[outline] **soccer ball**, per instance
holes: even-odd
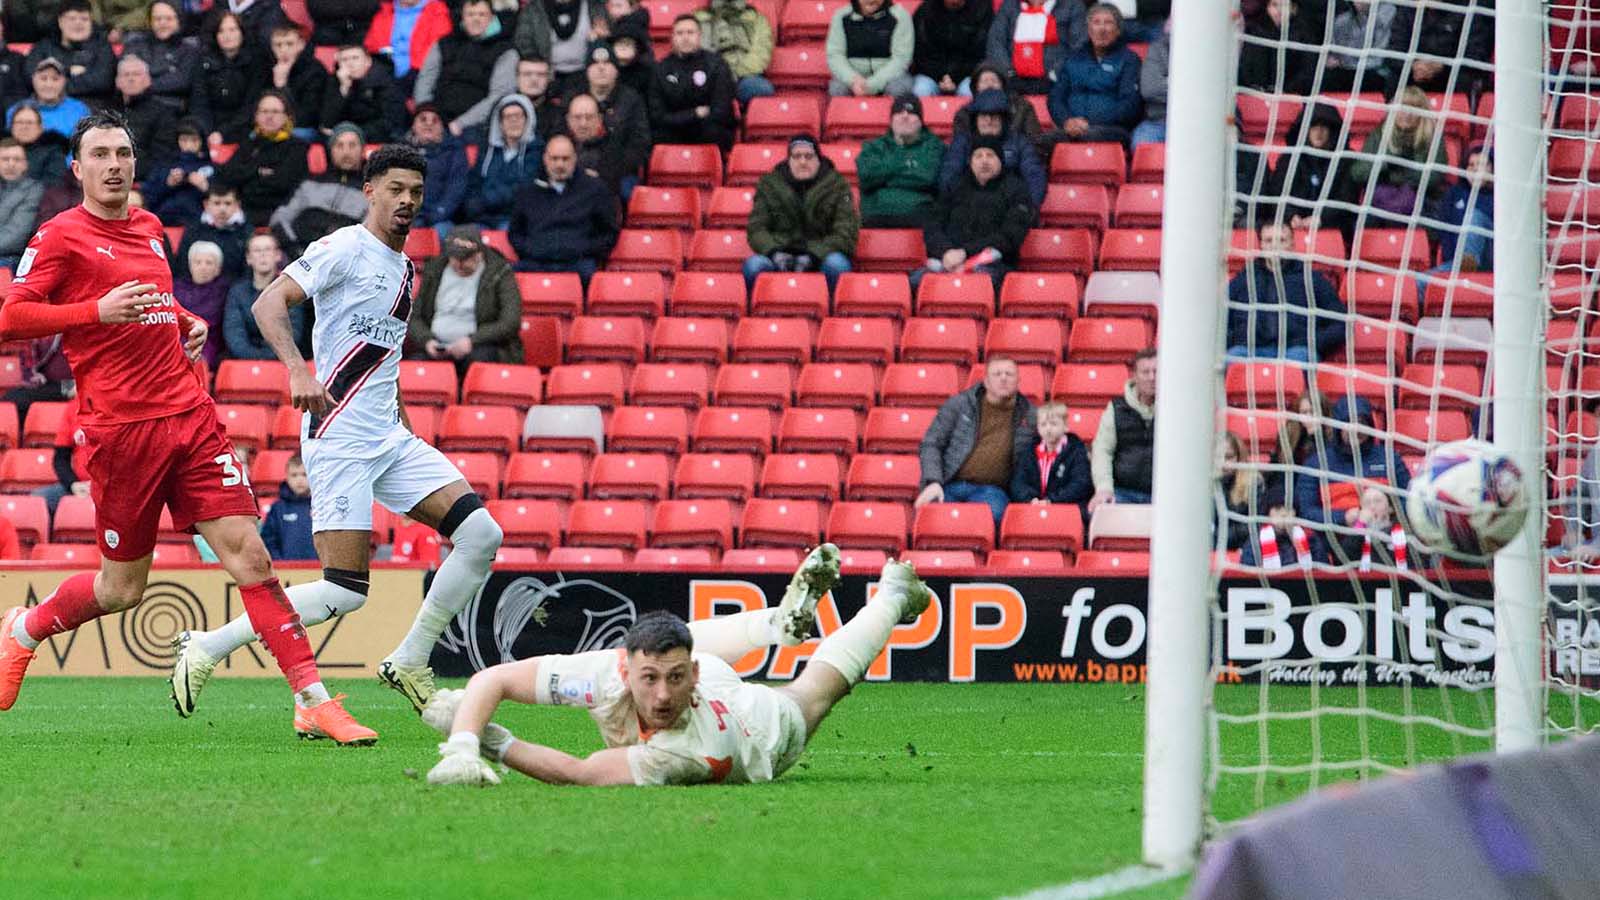
[[[1451,556],[1480,557],[1492,555],[1511,541],[1520,530],[1527,515],[1528,499],[1523,474],[1513,460],[1494,446],[1480,440],[1463,440],[1438,445],[1428,455],[1419,474],[1410,483],[1407,515],[1415,535],[1431,549]]]

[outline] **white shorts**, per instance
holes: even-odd
[[[462,474],[440,451],[399,426],[375,442],[358,444],[327,439],[306,440],[301,446],[312,493],[312,532],[340,530],[371,531],[373,501],[396,513],[405,514],[434,492],[463,478]]]

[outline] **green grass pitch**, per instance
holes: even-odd
[[[1096,876],[1139,861],[1144,699],[1142,687],[1117,685],[867,684],[835,708],[797,767],[769,785],[651,789],[551,788],[512,773],[498,789],[434,789],[420,779],[436,758],[437,740],[393,693],[375,683],[340,681],[353,712],[383,735],[376,748],[340,748],[293,738],[287,690],[275,680],[223,680],[212,684],[195,719],[176,718],[161,680],[38,678],[27,683],[15,710],[0,716],[0,897],[495,897],[521,893],[541,897],[999,897]],[[1368,720],[1361,730],[1346,717],[1324,715],[1318,720],[1285,718],[1263,733],[1253,726],[1224,728],[1222,740],[1235,764],[1265,756],[1275,762],[1305,762],[1317,746],[1326,758],[1435,759],[1486,749],[1488,742]],[[507,706],[498,718],[520,736],[579,753],[599,748],[589,717],[576,710]],[[1366,692],[1369,707],[1444,715],[1464,725],[1481,726],[1493,712],[1486,700],[1421,688],[1407,696],[1393,688]],[[1223,819],[1291,798],[1309,786],[1304,776],[1226,778],[1214,800]],[[1220,709],[1247,712],[1259,699],[1258,687],[1226,686],[1217,690]],[[1283,712],[1309,708],[1308,688],[1273,686],[1272,705]],[[1117,896],[1145,900],[1181,896],[1184,880]],[[1319,705],[1357,703],[1353,688],[1322,689]]]

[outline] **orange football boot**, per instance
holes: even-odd
[[[0,711],[9,710],[14,705],[28,667],[35,655],[34,650],[24,647],[13,635],[15,624],[28,610],[23,607],[16,607],[7,612],[0,620]]]
[[[375,744],[379,737],[376,732],[358,723],[343,707],[341,702],[348,695],[338,694],[329,700],[311,707],[295,706],[294,729],[299,738],[306,740],[331,739],[341,746],[369,746]]]

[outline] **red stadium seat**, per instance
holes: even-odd
[[[676,547],[674,548],[643,548],[634,555],[634,567],[639,568],[705,568],[715,565],[715,559],[710,547]]]
[[[862,453],[916,453],[924,436],[936,413],[935,408],[900,408],[878,407],[869,411],[862,435]]]
[[[990,507],[983,503],[930,503],[916,510],[912,532],[912,546],[918,550],[968,550],[977,553],[986,553],[993,549],[995,524]]]
[[[1115,209],[1115,220],[1118,228],[1129,229],[1160,229],[1163,216],[1163,186],[1158,184],[1124,186],[1118,193]]]
[[[959,372],[953,363],[899,363],[886,367],[880,386],[881,402],[884,406],[939,406],[961,389]]]
[[[801,549],[778,546],[758,546],[731,549],[722,554],[720,563],[724,571],[763,570],[785,573],[791,572],[799,566],[802,560]]]
[[[457,402],[458,395],[457,374],[454,363],[446,361],[421,361],[407,360],[399,364],[399,387],[401,395],[408,404],[443,406]]]
[[[828,288],[825,277],[819,272],[798,273],[768,272],[757,276],[750,298],[750,314],[757,316],[796,316],[819,320],[827,316],[829,304]]]
[[[461,472],[462,476],[480,496],[486,499],[497,498],[499,494],[499,486],[501,477],[502,457],[496,453],[478,452],[456,452],[445,454],[451,463]]]
[[[1402,328],[1388,321],[1374,321],[1364,318],[1358,318],[1352,323],[1346,349],[1349,359],[1356,363],[1382,363],[1394,370],[1402,367],[1409,358],[1410,334]]]
[[[547,499],[570,502],[583,498],[588,474],[588,458],[584,454],[565,452],[524,452],[511,455],[505,473],[502,494],[505,498]]]
[[[823,319],[816,341],[816,358],[820,361],[851,362],[865,362],[882,365],[893,361],[896,341],[894,324],[886,319],[862,317],[832,317]]]
[[[796,405],[807,407],[846,407],[864,411],[874,405],[876,397],[875,371],[873,366],[862,363],[826,363],[808,363],[802,368],[796,387]]]
[[[876,229],[862,228],[859,233],[854,261],[855,268],[863,272],[908,272],[923,265],[926,259],[922,231],[914,229]]]
[[[978,566],[979,555],[971,550],[909,550],[900,556],[900,561],[912,563],[919,572],[925,573],[932,570],[951,569],[972,569]]]
[[[564,542],[566,546],[614,547],[632,551],[644,546],[649,513],[648,504],[641,501],[586,500],[575,502],[569,511]]]
[[[916,315],[921,316],[942,316],[987,319],[994,314],[995,300],[993,281],[987,275],[970,273],[936,273],[924,275],[918,287],[916,301]]]
[[[693,188],[638,185],[632,192],[627,203],[626,222],[630,228],[675,228],[687,231],[699,228],[701,221],[700,194]]]
[[[999,356],[1009,358],[1020,364],[1034,363],[1052,366],[1061,361],[1064,338],[1062,323],[1054,319],[1020,319],[1010,318],[991,321],[984,342],[984,359]]]
[[[859,411],[845,408],[809,408],[791,407],[783,412],[778,431],[777,446],[779,453],[830,453],[848,456],[857,450]]]
[[[821,108],[814,96],[792,94],[754,98],[744,111],[744,141],[784,141],[796,134],[818,135],[821,131]],[[760,173],[764,174],[786,158],[786,148]],[[787,9],[800,4],[791,4]]]
[[[656,318],[649,343],[651,360],[658,362],[694,362],[712,364],[727,361],[729,343],[727,322],[720,318],[676,316]]]
[[[1369,228],[1361,231],[1354,258],[1388,268],[1403,268],[1409,271],[1419,272],[1427,270],[1431,265],[1427,231],[1420,228],[1412,230]]]
[[[861,145],[858,140],[844,139],[840,142],[823,143],[819,149],[822,155],[831,161],[834,167],[853,189],[853,194],[859,207],[858,160]]]
[[[1151,555],[1147,552],[1123,551],[1093,551],[1087,550],[1078,554],[1075,561],[1075,569],[1101,570],[1113,573],[1125,573],[1131,576],[1142,576],[1148,573]]]
[[[296,452],[288,450],[261,450],[249,460],[249,474],[254,493],[259,497],[276,497],[279,492],[279,485],[284,481],[288,459]]]
[[[1318,392],[1323,395],[1330,404],[1343,397],[1352,396],[1365,398],[1379,409],[1386,408],[1393,391],[1391,370],[1385,365],[1361,364],[1347,366],[1323,364],[1316,367],[1316,383]]]
[[[152,563],[170,566],[199,566],[202,561],[198,549],[191,544],[171,543],[158,544],[152,549]]]
[[[509,262],[514,262],[518,259],[518,255],[510,243],[508,234],[505,230],[493,229],[482,229],[482,235],[483,243],[488,247],[497,251]]]
[[[522,318],[519,336],[524,350],[524,363],[530,367],[545,368],[560,364],[562,359],[561,332],[562,321],[558,318],[553,316],[532,316]]]
[[[809,362],[814,341],[814,321],[803,318],[759,318],[752,316],[740,320],[733,333],[732,348],[732,360],[740,363],[777,362],[799,365]]]
[[[1235,98],[1241,127],[1245,141],[1259,145],[1270,134],[1275,145],[1282,145],[1293,122],[1300,113],[1302,102],[1299,98],[1279,96],[1261,96],[1249,93],[1240,93]]]
[[[21,429],[17,417],[17,412],[15,404],[8,402],[0,401],[0,450],[8,449],[19,446]]]
[[[0,355],[0,388],[10,388],[20,386],[23,382],[20,359],[14,355]]]
[[[427,261],[441,252],[441,245],[437,232],[430,228],[420,228],[408,232],[403,251],[419,267],[425,265]],[[181,245],[181,229],[180,236],[171,239],[173,250]]]
[[[1095,268],[1095,238],[1088,229],[1049,229],[1035,228],[1028,232],[1020,252],[1020,269],[1026,272],[1070,272],[1086,275]]]
[[[1101,418],[1107,408],[1103,405],[1092,407],[1069,407],[1066,414],[1066,422],[1068,431],[1087,443],[1092,443],[1097,433]]]
[[[819,506],[816,502],[802,499],[774,499],[756,498],[745,504],[740,523],[740,546],[745,547],[783,547],[808,548],[817,545],[822,530]]]
[[[41,542],[34,545],[28,558],[34,561],[48,562],[55,566],[75,568],[94,568],[100,565],[101,559],[97,547],[74,544],[50,543]]]
[[[612,271],[635,271],[673,273],[682,267],[683,255],[683,241],[679,231],[668,229],[647,229],[625,228],[620,233],[616,244],[607,260],[607,268]]]
[[[534,366],[479,362],[470,365],[462,384],[462,402],[468,404],[501,405],[524,409],[538,404],[541,398],[541,380],[539,370]]]
[[[740,229],[746,227],[750,213],[753,207],[753,189],[747,186],[717,187],[712,193],[706,208],[704,226],[709,229]]]
[[[717,498],[741,501],[753,496],[755,492],[756,469],[754,457],[744,453],[689,453],[679,457],[673,474],[674,496],[680,499],[703,498]]]
[[[1427,281],[1423,297],[1422,316],[1462,318],[1470,317],[1493,318],[1493,300],[1494,278],[1493,273],[1471,273],[1458,273],[1443,279],[1432,279]]]
[[[541,315],[571,317],[583,311],[584,291],[580,277],[574,273],[550,273],[520,272],[515,274],[515,281],[522,300],[523,315]]]
[[[838,498],[841,480],[838,457],[829,454],[780,453],[766,457],[762,467],[758,491],[761,497],[817,500],[830,502]]]
[[[965,366],[978,360],[978,323],[970,318],[926,318],[921,316],[906,320],[900,343],[900,358],[903,362],[952,363]]]
[[[1148,320],[1140,318],[1114,317],[1082,317],[1075,323],[1068,338],[1067,357],[1074,362],[1116,362],[1129,360],[1137,352],[1153,345],[1155,329]]]
[[[1118,228],[1107,231],[1102,237],[1098,268],[1104,270],[1122,270],[1159,272],[1161,253],[1161,231],[1157,229],[1131,229]]]
[[[272,414],[264,407],[256,405],[239,405],[217,404],[216,409],[217,416],[224,429],[229,440],[254,452],[267,446],[271,425]],[[30,406],[29,419],[33,419],[33,410]]]
[[[682,272],[673,282],[670,304],[672,316],[736,318],[744,315],[746,306],[745,285],[741,275],[725,272]]]
[[[1485,404],[1483,372],[1476,365],[1458,363],[1413,363],[1404,367],[1400,375],[1398,406],[1409,409],[1460,409],[1474,414]]]
[[[787,42],[773,49],[770,62],[764,74],[779,92],[819,92],[825,89],[831,77],[827,64],[825,46],[819,43],[794,44]]]
[[[829,100],[825,114],[825,126],[823,137],[826,141],[867,140],[879,137],[884,133],[893,101],[893,97],[891,96],[833,97]]]
[[[287,368],[278,360],[223,360],[218,364],[214,392],[216,400],[223,403],[254,403],[276,405],[288,402],[289,398]]]
[[[1344,300],[1356,314],[1392,321],[1415,322],[1418,315],[1418,286],[1415,279],[1390,273],[1352,272],[1345,281]]]
[[[52,447],[70,403],[57,401],[37,401],[30,404],[21,431],[21,445],[25,447]]]
[[[634,368],[628,395],[630,404],[644,406],[678,406],[694,409],[704,405],[707,399],[709,384],[708,366],[700,363],[649,363]]]
[[[595,566],[623,565],[629,562],[629,553],[621,548],[611,547],[565,547],[552,548],[544,560],[545,565],[560,568]]]
[[[1276,452],[1279,432],[1289,413],[1275,409],[1253,409],[1241,411],[1230,410],[1226,417],[1226,430],[1242,442],[1245,453],[1251,456],[1272,454]]]
[[[1125,364],[1093,364],[1067,363],[1056,367],[1050,391],[1051,399],[1071,405],[1089,405],[1102,407],[1112,399],[1122,396],[1130,372]]]
[[[299,449],[303,412],[285,404],[277,409],[273,419],[269,439],[270,447],[274,449]]]
[[[546,402],[552,405],[592,405],[607,409],[622,404],[624,396],[624,368],[619,363],[580,363],[553,367],[546,378]]]
[[[904,551],[908,541],[909,523],[905,505],[899,503],[879,502],[840,502],[832,505],[827,522],[826,539],[844,548],[881,550],[887,554],[896,555]]]
[[[766,454],[772,451],[775,418],[769,409],[745,407],[705,407],[697,413],[691,435],[691,449],[696,452],[724,452]]]
[[[1048,228],[1069,228],[1082,227],[1102,231],[1109,227],[1111,203],[1107,189],[1104,185],[1068,184],[1049,184],[1047,188],[1046,195],[1039,211],[1039,225]]]
[[[922,98],[923,117],[924,125],[948,144],[953,134],[955,119],[958,112],[969,102],[969,98],[960,96],[937,95]]]
[[[666,499],[669,492],[669,476],[671,459],[664,454],[646,453],[623,453],[607,452],[596,456],[589,477],[589,496],[593,499],[630,499],[657,500]]]
[[[1125,152],[1121,144],[1113,143],[1090,143],[1062,142],[1056,144],[1051,155],[1049,176],[1051,181],[1100,184],[1115,187],[1124,183],[1127,166]]]
[[[96,523],[94,502],[88,497],[70,495],[62,498],[56,509],[51,540],[63,543],[96,543],[99,533]]]
[[[703,0],[647,0],[640,5],[649,12],[648,19],[650,26],[649,34],[652,41],[665,40],[671,36],[673,22],[680,16],[693,14],[707,5]]]
[[[656,272],[630,272],[600,271],[590,279],[586,309],[591,315],[636,316],[651,318],[661,315],[665,302],[665,282],[661,274]]]
[[[1148,183],[1161,184],[1164,180],[1166,151],[1164,143],[1144,143],[1135,148],[1130,166],[1130,181],[1136,183]]]
[[[759,143],[746,142],[735,144],[729,156],[727,177],[725,184],[729,186],[752,186],[787,158],[787,147],[785,143]],[[794,132],[772,135],[772,137],[785,142]]]
[[[875,316],[908,317],[911,312],[911,293],[908,278],[904,273],[880,273],[848,272],[840,276],[834,291],[834,314],[841,316]]]
[[[641,362],[644,357],[644,320],[634,317],[578,316],[573,321],[566,337],[566,358],[569,363],[612,360],[633,364]]]
[[[1227,401],[1230,405],[1272,409],[1290,409],[1305,391],[1306,383],[1303,369],[1298,365],[1267,361],[1233,362],[1226,367],[1225,386]]]
[[[688,247],[688,268],[697,272],[740,272],[745,261],[752,253],[744,229],[709,230],[698,231],[691,237]],[[684,314],[683,310],[673,307],[678,314]]]
[[[507,454],[516,450],[520,441],[522,418],[515,409],[504,406],[478,406],[458,405],[445,408],[437,445],[439,449],[447,453],[465,451],[484,451]]]
[[[44,498],[30,495],[0,495],[0,514],[15,527],[20,544],[33,544],[45,541],[49,535],[49,515]],[[63,502],[67,499],[88,499],[73,497],[63,497]],[[91,527],[90,540],[94,540],[94,532]]]
[[[1412,439],[1419,450],[1434,444],[1466,439],[1473,436],[1470,420],[1466,412],[1459,409],[1441,409],[1436,414],[1426,410],[1398,409],[1392,412],[1392,429],[1395,433]]]
[[[512,547],[502,545],[496,552],[493,562],[497,568],[505,568],[528,567],[538,565],[546,561],[547,557],[540,549],[532,547]]]
[[[720,551],[732,546],[733,520],[732,509],[727,500],[714,499],[665,500],[655,506],[650,542],[653,547],[707,546]]]
[[[988,555],[985,564],[989,568],[1002,571],[1023,572],[1034,570],[1051,570],[1067,568],[1067,558],[1062,552],[1049,549],[1041,550],[995,550]]]
[[[803,41],[819,41],[826,37],[833,14],[842,3],[832,0],[792,0],[785,4],[777,24],[777,33],[783,44],[791,44]]]
[[[670,144],[657,144],[652,149],[648,171],[648,184],[662,188],[672,186],[703,189],[720,185],[722,176],[722,158],[719,148],[713,144],[676,145]]]
[[[1548,159],[1548,175],[1555,179],[1570,181],[1580,180],[1590,182],[1600,179],[1600,154],[1593,153],[1590,141],[1574,138],[1558,138],[1551,141]]]
[[[606,446],[616,451],[682,453],[688,445],[688,414],[683,408],[631,405],[617,408],[613,411],[606,436]]]
[[[910,454],[863,453],[852,456],[845,482],[845,498],[849,500],[903,502],[913,501],[920,490],[920,462],[917,456]]]
[[[1005,277],[999,298],[999,312],[1000,316],[1041,317],[1072,319],[1079,314],[1080,281],[1076,275],[1062,273],[1012,272]]]
[[[1042,403],[1046,395],[1046,380],[1043,366],[1035,364],[1018,364],[1018,391],[1036,405]],[[982,382],[986,374],[986,364],[976,364],[969,369],[965,387],[970,388]]]
[[[1153,507],[1145,504],[1110,503],[1103,505],[1096,510],[1090,522],[1088,544],[1092,549],[1100,551],[1129,551],[1142,552],[1148,550],[1153,517]]]
[[[1041,504],[1019,504],[1008,506],[1002,521],[1000,531],[1000,546],[1006,550],[1058,551],[1073,555],[1081,548],[1083,541],[1083,526],[1082,513],[1078,504],[1045,503]]]
[[[505,545],[516,547],[534,547],[548,550],[560,543],[559,535],[560,509],[555,501],[526,499],[489,500],[485,506],[503,531]]]
[[[880,572],[882,567],[889,560],[889,555],[882,550],[870,549],[857,549],[846,547],[841,547],[840,558],[841,570],[849,573],[870,575]]]
[[[436,440],[441,417],[440,412],[441,408],[434,406],[416,406],[408,404],[405,407],[406,415],[412,430],[417,436],[430,444]]]
[[[789,366],[774,364],[730,364],[718,368],[713,392],[715,401],[720,406],[756,406],[780,409],[791,404],[793,392],[793,379]]]

